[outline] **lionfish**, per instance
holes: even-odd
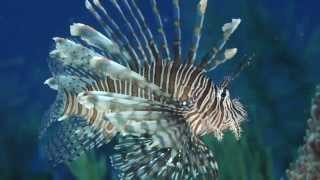
[[[240,123],[246,119],[247,113],[242,104],[236,99],[232,99],[229,92],[230,83],[236,76],[229,76],[220,85],[216,85],[207,75],[219,65],[234,57],[237,52],[236,48],[227,49],[223,48],[228,40],[240,23],[241,19],[233,19],[222,27],[222,39],[216,44],[201,58],[197,57],[198,48],[208,0],[199,0],[197,5],[195,25],[193,31],[190,48],[185,58],[181,55],[181,43],[182,37],[181,28],[180,5],[179,0],[171,0],[173,9],[173,39],[172,48],[169,47],[167,38],[156,0],[150,0],[152,13],[155,19],[157,40],[152,32],[142,12],[134,0],[108,0],[108,7],[113,8],[113,15],[103,6],[99,0],[85,0],[85,6],[105,31],[102,33],[85,24],[77,23],[70,26],[71,39],[55,37],[55,49],[50,52],[49,66],[53,76],[44,82],[51,88],[57,91],[57,96],[55,101],[43,118],[42,127],[40,134],[41,143],[50,161],[55,165],[75,159],[83,153],[98,148],[115,138],[114,152],[110,157],[112,165],[118,173],[121,179],[216,179],[218,175],[218,166],[213,154],[200,138],[207,134],[212,134],[221,140],[224,130],[230,129],[238,139],[241,133]],[[117,16],[117,20],[111,16]]]

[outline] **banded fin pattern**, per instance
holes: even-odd
[[[137,84],[141,88],[148,88],[157,95],[168,96],[168,94],[162,92],[160,88],[157,85],[147,82],[145,78],[137,73],[114,61],[104,57],[85,47],[70,40],[61,38],[55,38],[56,45],[56,49],[50,53],[51,57],[60,60],[63,64],[72,66],[78,68],[82,68],[85,70],[90,71],[100,76],[104,77],[108,76],[114,79],[124,80],[128,81],[132,81]]]
[[[78,94],[78,102],[87,108],[90,109],[94,108],[101,111],[108,109],[112,111],[112,112],[119,111],[139,111],[156,109],[159,111],[166,110],[174,110],[175,106],[171,105],[166,105],[159,102],[153,101],[143,98],[130,96],[122,94],[100,91],[89,91],[82,93]]]
[[[40,138],[40,143],[42,150],[48,158],[54,167],[59,164],[64,162],[68,162],[74,160],[84,153],[93,149],[98,148],[102,145],[108,142],[102,133],[98,130],[87,124],[85,120],[80,118],[75,117],[71,117],[64,121],[60,121],[52,123],[46,130]]]
[[[163,29],[163,24],[158,7],[157,1],[155,0],[150,0],[152,8],[153,13],[157,23],[158,28],[157,31],[160,35],[160,44],[162,55],[162,59],[165,60],[170,60],[170,52],[168,46],[168,44],[164,28]]]
[[[58,93],[57,99],[43,118],[41,130],[39,138],[42,149],[44,153],[52,164],[54,167],[60,163],[71,161],[75,159],[85,152],[98,148],[102,145],[109,142],[115,134],[113,127],[113,125],[107,122],[102,122],[103,125],[101,125],[98,127],[89,123],[88,120],[89,120],[88,116],[84,118],[77,116],[64,116],[64,120],[60,120],[66,107],[65,103],[67,103],[68,99],[64,97],[64,93]]]
[[[218,175],[218,166],[212,153],[205,145],[200,142],[195,142],[188,134],[188,132],[184,132],[181,136],[182,141],[178,141],[181,148],[178,152],[177,149],[172,147],[162,146],[154,141],[153,138],[147,135],[137,136],[127,135],[129,136],[120,137],[116,146],[115,147],[116,153],[111,158],[112,165],[121,172],[119,175],[121,179],[131,179],[140,178],[144,179],[148,178],[167,179],[212,179]],[[182,123],[180,128],[186,128]]]
[[[174,37],[173,48],[174,58],[173,56],[174,61],[179,62],[181,58],[181,23],[180,6],[180,0],[174,0],[172,1],[174,10],[173,9],[174,23]]]
[[[242,20],[238,19],[232,19],[232,21],[228,23],[224,24],[223,28],[222,26],[223,37],[217,44],[217,45],[211,48],[202,59],[200,64],[199,66],[208,70],[209,71],[213,70],[218,64],[221,64],[228,60],[233,58],[237,52],[237,49],[234,48],[230,50],[227,49],[226,51],[221,54],[221,51],[231,36],[238,27]],[[223,58],[218,58],[222,56]],[[215,58],[218,57],[217,59]]]
[[[112,54],[120,54],[120,50],[118,46],[113,42],[102,34],[91,27],[90,26],[79,23],[77,23],[70,26],[70,34],[73,36],[77,36],[90,45],[95,47]]]
[[[201,36],[202,28],[204,20],[204,16],[207,8],[207,0],[200,0],[197,8],[196,23],[194,27],[193,34],[192,44],[188,54],[188,63],[193,64],[196,58],[198,48]]]
[[[159,39],[154,38],[147,21],[135,0],[108,0],[104,1],[105,8],[99,0],[85,0],[85,6],[102,26],[104,34],[85,24],[77,23],[70,26],[70,33],[75,40],[58,37],[54,38],[56,46],[54,50],[50,52],[52,77],[44,81],[50,88],[57,91],[57,100],[44,118],[40,138],[49,157],[55,164],[75,159],[78,154],[97,148],[114,138],[118,141],[115,147],[116,152],[111,156],[112,164],[119,172],[121,179],[150,179],[154,178],[171,179],[216,179],[218,175],[218,166],[212,153],[199,138],[206,134],[212,134],[221,139],[225,130],[232,130],[238,139],[241,133],[240,123],[246,119],[246,112],[241,103],[236,99],[231,98],[229,91],[228,83],[217,85],[209,78],[207,73],[235,56],[237,52],[237,48],[223,49],[226,43],[240,23],[241,19],[234,19],[222,27],[223,37],[202,59],[197,60],[197,55],[208,0],[199,0],[197,8],[195,25],[192,37],[192,41],[187,59],[182,62],[181,47],[182,38],[181,31],[180,0],[172,0],[174,31],[173,44],[169,47],[168,38],[165,32],[165,22],[160,14],[159,0],[150,0],[152,13],[156,21],[156,27]],[[119,20],[113,16],[119,16]]]
[[[109,122],[104,121],[101,114],[95,110],[89,110],[85,108],[77,102],[75,94],[82,92],[86,89],[87,84],[93,83],[93,78],[82,76],[80,77],[81,73],[67,67],[61,67],[61,63],[53,62],[50,66],[54,76],[45,81],[45,84],[57,91],[58,94],[55,101],[43,118],[41,128],[40,137],[39,135],[41,146],[52,165],[55,166],[61,163],[71,161],[75,159],[85,152],[98,148],[102,145],[108,143],[115,135],[117,131],[113,125]]]
[[[136,51],[133,47],[128,38],[121,30],[119,26],[113,19],[101,4],[100,1],[96,0],[94,1],[95,7],[93,5],[89,0],[86,0],[85,3],[86,8],[89,10],[102,26],[112,39],[120,46],[124,49],[122,54],[129,60],[128,62],[130,66],[130,68],[137,70],[141,63],[138,56]],[[106,24],[103,20],[103,18],[107,19],[108,22],[110,22],[110,25]],[[99,9],[102,13],[102,15],[98,13],[97,9]]]

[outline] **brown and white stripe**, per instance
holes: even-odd
[[[125,158],[115,155],[115,165],[126,179],[140,179],[142,175],[149,178],[155,175],[164,175],[163,179],[174,178],[190,179],[197,178],[199,174],[210,174],[211,179],[217,177],[217,164],[210,150],[200,141],[199,136],[211,133],[221,139],[223,130],[230,129],[239,137],[240,133],[240,122],[246,118],[246,112],[238,100],[231,100],[227,86],[218,86],[207,76],[207,72],[233,57],[238,52],[236,48],[223,50],[224,45],[240,23],[240,19],[234,19],[222,27],[223,39],[202,58],[197,57],[203,22],[208,0],[200,0],[197,7],[194,31],[187,59],[183,59],[181,53],[182,36],[181,38],[180,5],[179,0],[172,0],[174,26],[173,51],[169,47],[164,26],[156,0],[150,0],[158,31],[159,43],[157,43],[140,10],[134,0],[114,1],[106,1],[120,15],[123,25],[127,27],[127,31],[122,29],[122,25],[117,22],[102,5],[99,0],[86,0],[86,7],[94,16],[103,27],[106,33],[101,33],[89,26],[78,23],[71,26],[71,35],[82,40],[78,42],[62,38],[54,38],[57,47],[50,53],[51,58],[56,60],[69,72],[54,73],[52,80],[66,74],[77,78],[69,78],[68,83],[61,80],[55,84],[51,84],[52,88],[58,90],[58,94],[64,96],[60,120],[68,121],[68,117],[80,117],[86,121],[88,126],[92,127],[102,133],[109,142],[118,133],[125,137],[129,135],[137,136],[138,141],[130,142],[130,137],[115,147],[124,150],[120,154],[124,152],[135,154],[133,158]],[[136,142],[145,138],[151,138],[152,142],[147,148]],[[152,153],[157,154],[164,158],[153,157]],[[187,167],[171,169],[182,165]],[[135,148],[133,152],[129,152],[130,148]],[[145,153],[146,148],[149,153]]]

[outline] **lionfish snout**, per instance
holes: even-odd
[[[130,0],[114,0],[104,1],[106,9],[99,0],[85,0],[85,6],[101,26],[104,32],[99,32],[95,28],[77,22],[70,26],[70,38],[54,37],[55,49],[50,52],[50,61],[49,65],[53,77],[44,82],[51,88],[57,91],[57,97],[48,114],[43,120],[44,128],[41,132],[40,140],[50,160],[54,163],[69,162],[79,157],[81,154],[98,148],[114,139],[114,150],[111,155],[111,164],[118,173],[120,179],[218,179],[218,165],[212,152],[206,145],[199,136],[212,133],[221,140],[224,130],[229,129],[235,132],[236,136],[240,137],[240,125],[246,116],[246,112],[238,100],[230,98],[230,83],[248,63],[243,65],[221,84],[217,85],[209,76],[211,71],[233,58],[237,53],[237,48],[225,48],[225,45],[239,25],[242,20],[234,19],[222,26],[220,40],[212,45],[208,51],[202,56],[199,50],[208,0],[199,0],[195,12],[190,12],[195,18],[192,34],[185,36],[181,27],[180,0],[171,0],[172,12],[172,18],[168,21],[172,22],[172,38],[167,38],[168,28],[164,26],[163,20],[157,0],[142,1]],[[137,4],[145,6],[146,2],[150,2],[151,17],[146,18]],[[191,41],[187,54],[183,54],[182,43],[186,37]],[[150,23],[151,18],[156,21]],[[164,10],[169,13],[169,8]]]
[[[216,92],[213,99],[208,107],[206,113],[205,111],[206,117],[204,118],[206,125],[207,129],[207,133],[214,134],[217,139],[221,140],[223,137],[223,132],[226,130],[231,130],[235,135],[238,140],[241,135],[241,128],[240,126],[241,122],[245,120],[247,115],[246,111],[243,106],[238,99],[233,99],[230,94],[230,92],[227,86],[221,86],[219,87],[215,86]]]

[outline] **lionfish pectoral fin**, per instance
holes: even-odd
[[[79,93],[77,98],[79,103],[86,107],[91,108],[95,108],[100,111],[105,111],[109,109],[110,110],[114,112],[127,111],[135,111],[168,110],[174,110],[175,107],[171,105],[166,105],[162,104],[159,102],[133,96],[117,93],[108,92],[102,91],[87,91],[85,92]]]
[[[159,111],[126,111],[124,112],[118,112],[106,114],[105,115],[104,119],[111,122],[120,132],[126,135],[130,134],[131,135],[136,135],[140,136],[144,134],[149,134],[151,135],[156,134],[160,134],[161,132],[165,132],[166,130],[165,128],[171,125],[174,125],[174,122],[168,122],[166,118],[169,114],[170,113]],[[160,141],[164,144],[170,144],[174,143],[175,139],[163,139]]]
[[[103,34],[91,27],[87,25],[79,23],[74,23],[74,24],[70,26],[70,34],[73,36],[78,37],[85,42],[90,46],[100,49],[103,52],[109,57],[114,59],[121,64],[126,66],[127,67],[131,67],[129,66],[130,58],[127,52],[122,48],[114,41],[110,39]]]
[[[104,134],[90,126],[85,120],[77,117],[68,117],[68,119],[64,121],[56,121],[52,123],[41,133],[40,140],[41,149],[44,155],[48,157],[49,161],[55,166],[61,163],[68,162],[74,160],[82,154],[89,151],[97,148],[106,143],[110,141]]]
[[[81,70],[68,65],[63,65],[63,63],[56,60],[50,59],[49,66],[53,76],[44,82],[48,85],[48,86],[57,91],[57,95],[56,99],[48,111],[42,119],[42,124],[40,134],[40,143],[44,153],[52,163],[54,167],[60,163],[74,160],[82,154],[88,151],[98,148],[103,144],[108,143],[114,136],[116,132],[109,123],[102,121],[104,120],[95,119],[95,124],[90,124],[91,119],[84,117],[80,109],[85,109],[80,107],[79,106],[76,97],[77,94],[84,91],[87,85],[95,81],[95,77],[93,75]]]
[[[90,49],[72,41],[67,39],[59,38],[55,38],[56,48],[50,54],[51,57],[61,62],[65,66],[70,66],[76,69],[82,69],[89,72],[94,74],[100,77],[109,77],[113,79],[119,80],[130,81],[138,86],[139,88],[148,89],[156,95],[158,96],[169,97],[167,93],[162,91],[160,87],[152,83],[147,81],[144,77],[139,74],[120,64],[112,60],[102,56]]]
[[[96,57],[92,59],[91,60],[91,65],[95,68],[95,72],[99,73],[97,74],[102,74],[118,80],[130,81],[134,84],[136,84],[139,88],[143,89],[147,89],[151,91],[155,95],[167,98],[171,96],[167,93],[161,90],[161,88],[155,84],[147,81],[143,76],[109,59],[100,57]]]
[[[120,138],[119,143],[115,147],[116,153],[111,156],[111,163],[116,169],[120,171],[119,175],[121,179],[154,179],[156,178],[161,179],[166,177],[169,178],[169,174],[161,173],[166,166],[171,157],[171,148],[149,148],[150,143],[153,141],[147,137],[126,136]]]
[[[126,112],[122,113],[110,114],[109,119],[115,123],[123,123],[126,134],[120,136],[115,147],[116,153],[111,156],[112,165],[120,172],[120,178],[142,178],[185,179],[209,178],[214,179],[217,177],[218,166],[212,153],[201,141],[195,141],[189,128],[183,118],[175,113],[164,115],[160,112]],[[123,122],[116,122],[120,116]]]
[[[74,23],[74,24],[70,26],[70,34],[73,36],[79,37],[88,44],[99,49],[107,52],[113,54],[118,54],[120,53],[120,49],[118,45],[98,31],[91,27],[87,25],[79,23]]]
[[[56,100],[42,119],[41,129],[39,138],[41,147],[45,156],[47,156],[50,162],[55,166],[61,163],[68,162],[74,160],[82,154],[89,151],[99,148],[102,144],[106,144],[114,137],[116,133],[116,129],[112,128],[112,124],[107,122],[99,123],[99,128],[95,125],[90,124],[88,119],[87,119],[74,115],[65,114],[66,104],[67,97],[65,96],[64,91],[59,91]]]
[[[47,86],[54,90],[58,90],[58,85],[54,77],[50,77],[52,78],[47,78],[49,79],[45,80],[44,85],[49,85]]]

